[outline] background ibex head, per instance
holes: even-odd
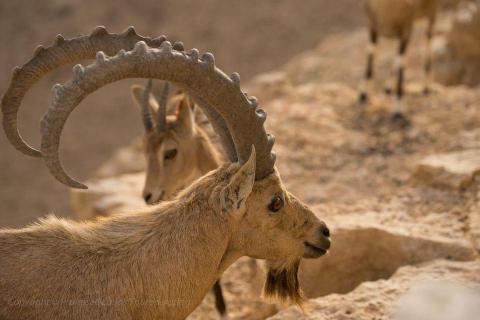
[[[266,295],[301,302],[297,276],[297,269],[301,258],[317,258],[326,253],[330,246],[329,231],[325,224],[316,217],[311,210],[286,190],[274,165],[276,156],[272,151],[275,138],[264,130],[266,112],[258,107],[257,99],[246,94],[240,89],[240,76],[236,73],[228,76],[215,66],[214,56],[209,52],[200,56],[196,48],[187,53],[164,39],[156,41],[154,47],[143,41],[136,42],[132,51],[125,51],[130,48],[123,43],[126,37],[138,37],[134,31],[113,37],[104,29],[100,28],[82,41],[104,44],[110,52],[114,46],[118,53],[108,58],[103,52],[96,53],[96,62],[86,67],[77,64],[73,69],[74,79],[62,85],[54,86],[52,103],[41,124],[42,141],[41,154],[52,175],[61,182],[71,187],[87,188],[66,173],[59,158],[59,147],[62,130],[69,115],[87,95],[110,83],[129,78],[159,79],[174,83],[191,97],[203,110],[215,130],[218,134],[230,162],[200,179],[176,197],[177,210],[183,217],[198,216],[195,224],[210,225],[210,233],[227,232],[227,237],[221,261],[232,261],[243,255],[269,260],[270,269],[265,288]],[[11,99],[17,103],[11,106],[4,104],[2,110],[11,117],[17,112],[20,99],[16,96]],[[25,86],[15,81],[19,76],[20,68],[9,89],[11,93],[18,89],[23,97]],[[18,135],[15,123],[6,121],[5,130],[13,137]],[[38,55],[29,63],[42,65],[43,55]],[[184,235],[208,241],[209,237],[202,234]],[[65,48],[60,52],[76,57],[74,49],[71,53]],[[25,145],[17,142],[18,149],[25,151]],[[37,69],[37,79],[44,69]],[[55,55],[49,55],[48,59],[56,60]],[[201,219],[195,212],[202,212]],[[79,39],[72,39],[67,45]],[[62,61],[75,60],[71,58]]]
[[[218,167],[220,162],[218,153],[214,147],[205,131],[198,125],[196,121],[194,104],[186,94],[178,93],[169,100],[169,84],[166,82],[161,93],[160,100],[156,98],[151,89],[152,84],[151,79],[146,88],[139,85],[132,86],[132,93],[135,103],[140,107],[145,131],[143,142],[146,161],[146,175],[142,196],[147,204],[154,204],[160,201],[169,199],[176,193],[207,172]]]

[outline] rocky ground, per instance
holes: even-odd
[[[383,93],[383,82],[378,80],[377,89],[368,105],[362,107],[357,104],[357,90],[364,59],[364,33],[359,31],[328,38],[316,48],[295,57],[279,70],[257,76],[248,85],[248,92],[258,97],[262,107],[268,112],[267,128],[276,136],[277,165],[289,190],[308,203],[332,228],[332,249],[329,255],[321,259],[302,262],[300,277],[305,293],[310,299],[303,311],[298,308],[267,304],[260,299],[263,274],[262,262],[244,258],[228,269],[222,279],[232,319],[319,319],[392,319],[400,297],[413,287],[428,280],[446,280],[468,286],[478,286],[480,282],[480,130],[480,92],[479,88],[434,86],[434,92],[429,96],[422,96],[421,40],[422,28],[420,24],[409,56],[405,113],[411,124],[407,127],[400,126],[390,118],[394,99]],[[125,185],[137,206],[143,205],[137,200],[143,177],[141,173],[116,176],[119,171],[135,171],[143,165],[137,160],[132,162],[138,152],[132,147],[121,150],[99,170],[98,176],[116,175],[108,181],[92,183],[99,193],[74,194],[86,217],[92,213],[92,206],[99,212],[131,207],[132,203],[123,203],[112,190]],[[209,295],[189,319],[214,319],[213,298]],[[390,65],[387,52],[378,63],[380,74],[387,78]],[[387,42],[384,49],[388,52],[392,44]]]

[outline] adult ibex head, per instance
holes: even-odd
[[[146,177],[143,192],[143,198],[147,204],[155,204],[162,200],[168,200],[177,192],[190,184],[199,177],[216,168],[220,165],[220,156],[207,134],[197,123],[194,106],[191,100],[187,95],[180,93],[169,99],[169,83],[165,83],[159,101],[152,92],[152,81],[149,80],[147,87],[136,85],[132,86],[132,92],[134,100],[141,109],[143,125],[145,129],[144,140],[144,151],[146,159]],[[167,114],[170,109],[175,109],[174,114]]]
[[[88,228],[89,246],[81,245],[81,251],[96,247],[97,240],[103,249],[94,252],[103,271],[105,263],[103,252],[110,257],[112,253],[127,254],[141,251],[144,262],[152,255],[163,266],[125,263],[122,268],[138,268],[162,274],[162,280],[153,275],[139,284],[150,288],[148,293],[168,299],[184,299],[184,306],[151,306],[159,312],[180,317],[193,309],[221,273],[241,255],[268,260],[270,268],[265,288],[265,295],[300,303],[302,299],[296,274],[301,258],[317,258],[325,254],[330,246],[329,231],[324,222],[320,221],[307,206],[286,190],[274,165],[276,156],[272,151],[275,139],[263,129],[267,113],[258,107],[256,98],[248,96],[240,88],[240,76],[236,73],[228,76],[215,66],[214,57],[211,53],[200,54],[196,49],[186,52],[181,48],[163,40],[153,46],[143,39],[137,42],[131,51],[122,41],[123,36],[114,37],[101,28],[87,41],[109,47],[109,51],[119,51],[116,55],[109,57],[103,52],[97,52],[95,62],[86,67],[77,64],[73,69],[75,78],[65,84],[54,86],[52,103],[41,123],[41,154],[49,170],[58,181],[72,188],[88,188],[65,173],[59,158],[59,145],[62,129],[69,115],[86,96],[106,85],[127,78],[161,79],[173,83],[190,96],[201,107],[220,138],[230,162],[201,178],[174,199],[149,210],[128,216],[113,216],[84,227],[66,228],[66,235],[78,228]],[[8,96],[9,92],[23,92],[24,85],[17,81],[23,71],[19,68],[3,102],[14,101],[14,105],[2,104],[2,110],[10,118],[17,111],[21,96]],[[38,65],[36,77],[40,77],[41,66],[59,57],[42,52],[30,63]],[[131,234],[123,241],[136,249],[131,251],[113,250],[122,246],[121,234]],[[70,57],[66,61],[79,59],[75,49],[61,51]],[[12,137],[12,122],[6,121],[6,130]],[[127,274],[141,278],[144,273],[137,270]],[[117,237],[110,249],[108,242],[110,237]],[[124,260],[117,256],[114,263],[122,264]],[[101,292],[110,291],[112,284],[108,284]],[[83,240],[82,236],[72,238],[72,242]],[[64,254],[57,259],[66,259]],[[61,265],[73,263],[69,260]],[[76,248],[72,243],[68,248]],[[138,294],[139,288],[132,291]],[[126,272],[120,268],[117,272]]]

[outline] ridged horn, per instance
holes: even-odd
[[[157,131],[158,133],[162,133],[166,131],[167,129],[167,105],[170,88],[168,82],[165,82],[164,86],[163,87],[159,101],[159,107],[157,113]]]
[[[42,153],[46,164],[52,174],[61,182],[69,186],[77,188],[86,188],[86,186],[71,178],[65,171],[59,159],[59,144],[63,127],[69,115],[84,98],[89,94],[108,84],[127,78],[141,78],[165,80],[176,84],[185,92],[193,97],[204,110],[212,123],[216,120],[208,112],[209,108],[213,109],[223,118],[234,143],[234,150],[227,150],[227,154],[236,153],[239,162],[244,163],[248,160],[253,144],[257,152],[256,179],[260,180],[271,174],[274,169],[275,155],[271,150],[273,146],[273,137],[266,134],[263,124],[265,119],[265,113],[253,108],[251,103],[238,86],[238,82],[231,79],[215,66],[209,64],[213,59],[207,58],[209,67],[205,67],[205,61],[191,58],[198,57],[195,50],[193,55],[174,50],[170,47],[154,48],[146,47],[146,43],[138,42],[132,51],[109,58],[102,65],[95,62],[84,68],[84,73],[82,79],[68,82],[54,95],[51,106],[41,122],[42,142]],[[225,135],[224,131],[216,131],[220,136]],[[222,141],[229,141],[224,136]],[[228,149],[233,146],[223,145]]]
[[[218,133],[221,143],[228,157],[231,162],[237,162],[238,160],[237,154],[235,149],[235,145],[227,124],[224,119],[218,111],[203,100],[197,97],[193,99],[197,105],[201,106],[203,111],[205,115],[208,119],[214,131]]]
[[[149,79],[146,87],[143,93],[142,98],[142,107],[141,105],[142,113],[142,120],[146,131],[149,132],[153,129],[154,125],[153,119],[151,111],[149,104],[150,95],[152,90],[152,79]]]
[[[22,66],[15,68],[8,88],[1,101],[1,108],[3,115],[3,126],[6,136],[14,147],[18,150],[27,155],[37,157],[41,157],[41,153],[23,140],[18,130],[17,121],[17,117],[20,106],[25,95],[34,84],[45,75],[51,71],[63,65],[89,59],[94,59],[97,52],[102,51],[111,56],[116,54],[122,49],[131,50],[137,42],[143,41],[151,47],[158,47],[167,39],[163,36],[153,39],[137,35],[133,27],[129,27],[127,30],[120,34],[110,34],[104,27],[100,26],[95,28],[93,32],[87,36],[81,36],[71,39],[65,39],[60,35],[57,36],[52,46],[46,48],[41,46],[36,48],[33,58]]]

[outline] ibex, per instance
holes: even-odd
[[[393,116],[395,120],[406,120],[402,113],[402,99],[404,91],[403,85],[404,79],[404,58],[411,36],[415,19],[423,18],[427,18],[428,24],[426,36],[427,38],[427,47],[425,67],[425,82],[424,93],[428,95],[429,89],[429,82],[432,65],[431,54],[431,42],[436,16],[437,0],[366,0],[365,7],[368,19],[369,37],[369,41],[367,63],[365,75],[365,83],[361,89],[359,99],[360,103],[365,103],[368,99],[367,89],[374,76],[374,59],[378,36],[383,36],[391,38],[395,38],[399,40],[398,54],[396,60],[397,77],[395,93],[396,97],[396,104]]]
[[[150,79],[146,88],[139,85],[132,86],[132,94],[135,101],[141,109],[143,125],[145,132],[143,140],[146,160],[146,178],[143,190],[143,198],[147,204],[155,204],[162,200],[168,200],[177,192],[208,172],[219,167],[221,163],[221,155],[214,146],[207,133],[196,123],[194,106],[185,94],[178,94],[168,101],[169,93],[169,84],[165,83],[159,101],[152,92],[152,83]],[[178,105],[173,107],[177,110],[176,115],[167,115],[167,102]]]
[[[220,166],[220,156],[207,134],[195,121],[195,111],[188,98],[184,93],[172,98],[170,102],[178,105],[176,116],[167,116],[167,106],[169,95],[169,83],[165,83],[159,101],[152,92],[152,80],[149,80],[146,88],[139,85],[132,86],[132,94],[142,113],[142,120],[145,131],[144,138],[144,149],[147,162],[146,169],[146,177],[143,192],[143,197],[146,203],[151,205],[163,200],[171,199],[174,194],[200,177]],[[220,279],[213,286],[216,310],[223,319],[226,315],[227,310]]]
[[[32,78],[37,78],[66,55],[65,62],[79,59],[82,48],[86,51],[102,45],[120,50],[115,56],[108,57],[102,52],[97,53],[95,62],[84,68],[80,64],[73,67],[75,78],[63,85],[55,85],[51,106],[41,122],[41,155],[53,176],[68,187],[87,188],[64,172],[58,153],[62,128],[70,113],[87,95],[108,84],[127,78],[146,78],[166,80],[176,84],[194,99],[204,111],[221,140],[230,161],[196,181],[172,200],[134,213],[115,215],[88,222],[74,222],[51,217],[22,230],[0,230],[0,319],[184,319],[199,303],[225,269],[242,255],[267,260],[269,268],[264,289],[265,296],[301,304],[303,298],[296,276],[301,258],[317,258],[325,254],[331,245],[328,227],[315,216],[311,210],[286,190],[275,167],[274,138],[264,130],[266,113],[257,106],[257,100],[241,92],[239,75],[235,73],[229,77],[216,67],[212,53],[199,54],[198,49],[184,52],[163,39],[158,46],[151,47],[144,41],[137,42],[132,51],[126,51],[126,35],[111,35],[103,28],[97,28],[92,35],[58,43],[29,61]],[[12,120],[29,85],[18,80],[27,77],[22,68],[18,69],[3,101],[2,112]],[[18,148],[33,154],[23,142],[12,138],[19,136],[13,122],[4,121],[5,129]],[[60,46],[62,55],[51,55]],[[133,38],[134,30],[130,29],[129,36]]]

